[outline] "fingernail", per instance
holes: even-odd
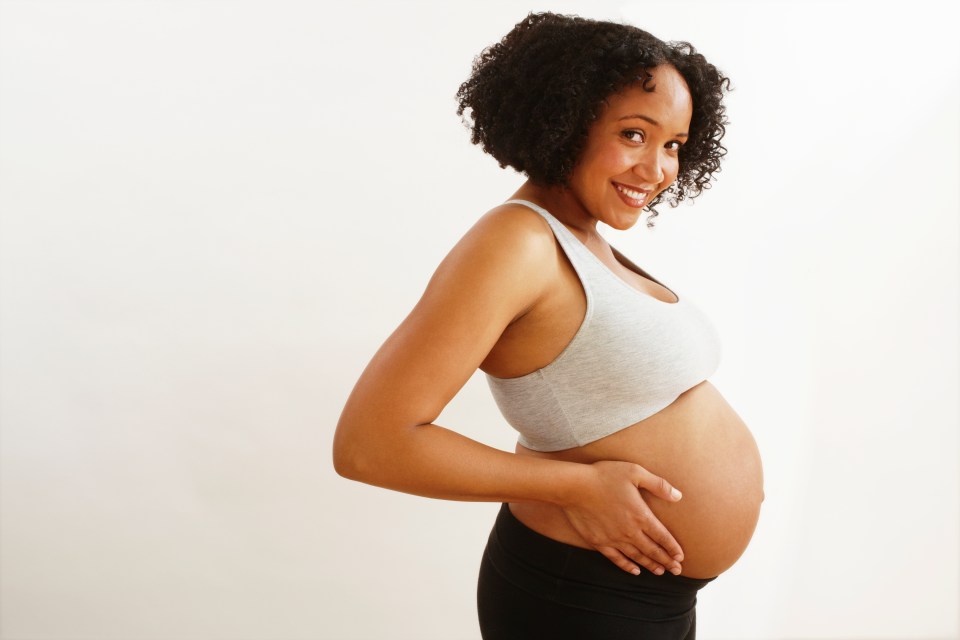
[[[683,561],[683,556],[682,554],[678,554],[673,557],[678,563]]]
[[[672,488],[671,491],[671,495],[673,499],[678,500],[682,497],[682,493],[678,490],[676,488]]]
[[[657,567],[654,571],[655,574],[659,576],[664,574],[664,569],[661,567]]]
[[[682,570],[678,567],[675,567],[671,568],[671,573],[674,575],[680,575],[681,571]]]
[[[631,569],[631,573],[636,576],[637,574],[638,576],[641,572],[640,569],[635,567],[636,568]]]

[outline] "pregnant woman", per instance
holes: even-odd
[[[662,200],[674,205],[701,192],[720,165],[725,119],[722,97],[730,82],[687,43],[666,43],[635,27],[547,13],[532,14],[479,56],[457,96],[477,142],[502,165],[521,171],[528,179],[509,200],[484,214],[440,264],[417,305],[371,360],[345,405],[334,440],[334,465],[342,476],[387,488],[435,498],[503,502],[483,556],[478,585],[479,624],[484,638],[694,639],[696,592],[739,559],[755,530],[763,497],[761,461],[751,432],[708,379],[718,367],[721,346],[713,325],[684,293],[664,285],[608,244],[597,231],[598,221],[620,231],[632,228],[646,211],[649,227]],[[514,453],[492,449],[433,422],[478,367],[485,372],[498,407],[520,436]]]

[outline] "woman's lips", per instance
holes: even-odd
[[[614,182],[613,184],[617,192],[623,201],[630,206],[636,208],[642,208],[647,200],[651,190],[641,190]]]

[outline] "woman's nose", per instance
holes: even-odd
[[[664,181],[664,177],[663,168],[658,154],[654,149],[650,152],[646,153],[635,163],[633,170],[635,174],[646,183],[651,184],[658,184]]]

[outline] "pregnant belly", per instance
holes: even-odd
[[[762,467],[757,446],[748,428],[713,385],[706,381],[687,391],[664,410],[636,424],[585,446],[557,452],[536,452],[517,445],[518,454],[592,464],[600,460],[618,460],[636,463],[665,479],[683,492],[683,498],[678,503],[669,503],[642,491],[643,496],[654,513],[678,541],[684,552],[683,575],[698,578],[714,577],[732,566],[745,550],[756,527],[763,495]],[[510,508],[519,520],[539,533],[572,545],[590,548],[572,527],[560,508],[546,503],[513,503]]]

